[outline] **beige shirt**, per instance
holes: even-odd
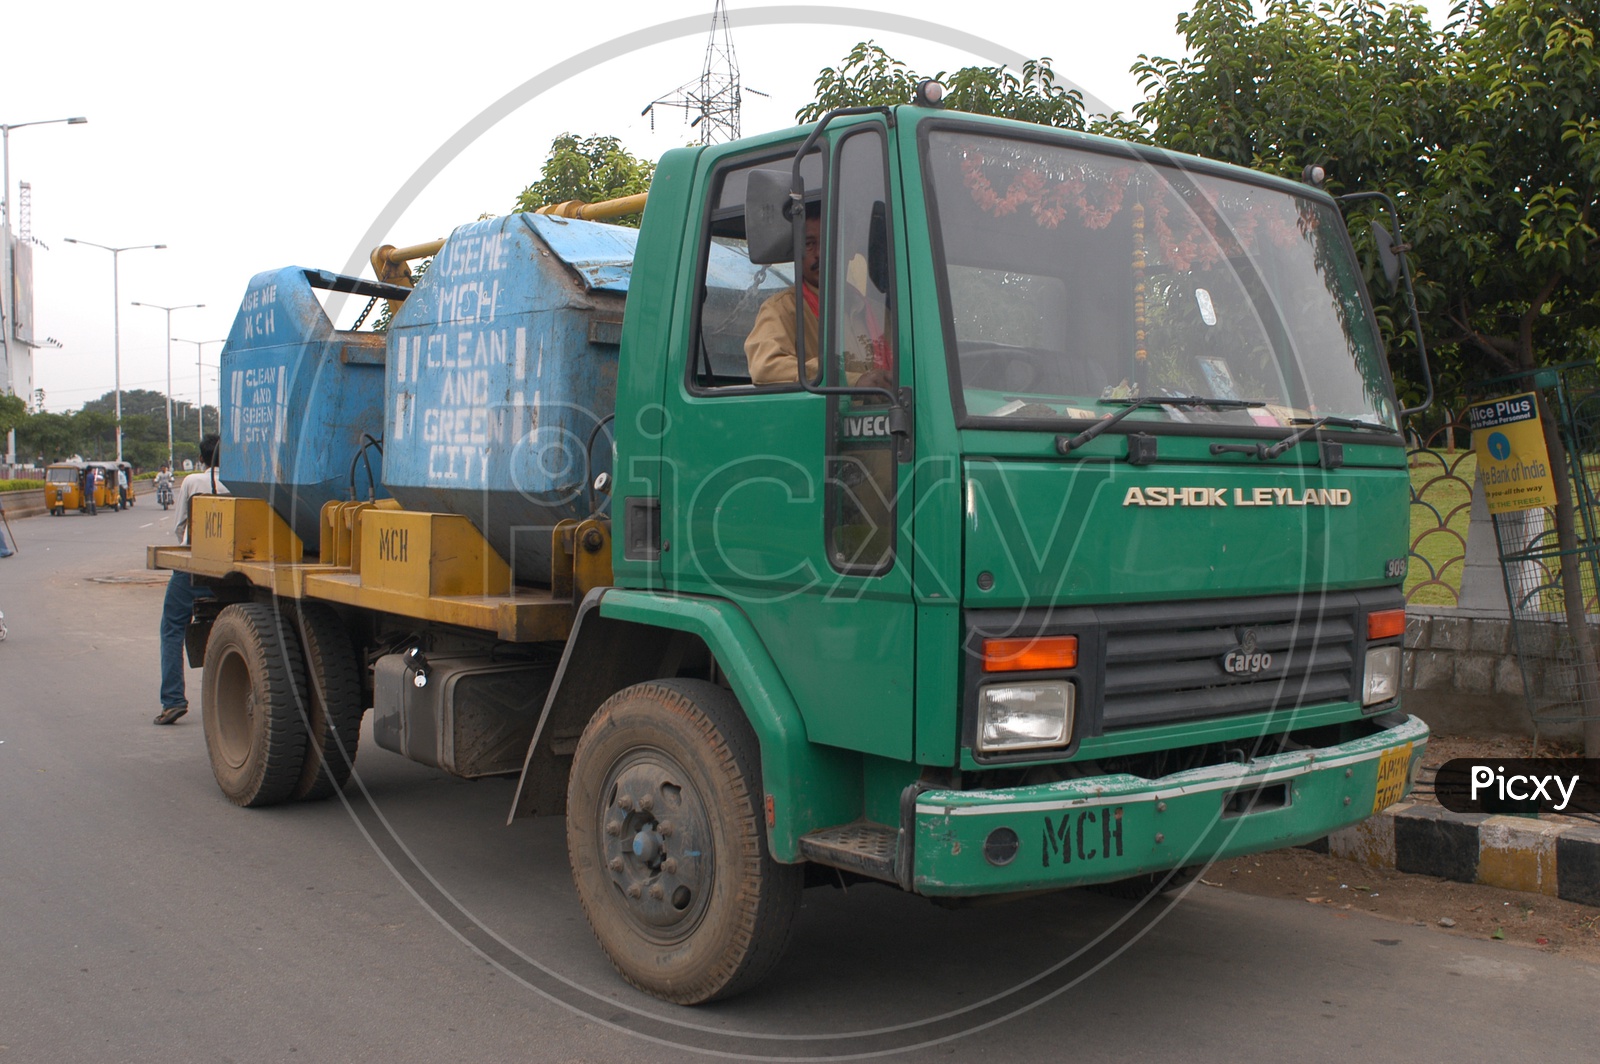
[[[178,520],[173,531],[182,544],[188,545],[189,541],[190,510],[193,497],[199,494],[211,494],[224,495],[232,493],[211,468],[201,467],[183,478],[180,484],[176,501]]]
[[[754,325],[745,342],[745,351],[752,380],[757,385],[798,382],[795,337],[795,289],[790,287],[772,296],[759,308]],[[805,346],[808,378],[816,379],[820,346],[818,317],[807,307],[805,311]]]
[[[795,350],[795,289],[789,288],[776,294],[763,303],[745,343],[745,351],[753,384],[760,385],[797,382]],[[863,374],[874,367],[872,334],[865,322],[865,304],[856,307],[845,330],[845,377],[848,384],[855,384]],[[818,371],[819,325],[817,316],[807,307],[805,313],[805,337],[808,377],[815,381]]]

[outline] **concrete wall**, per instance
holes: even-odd
[[[1405,708],[1445,735],[1531,735],[1535,732],[1524,691],[1524,669],[1518,660],[1518,647],[1509,618],[1475,615],[1469,610],[1413,606],[1409,608],[1402,681]],[[1520,623],[1521,648],[1526,659],[1526,672],[1536,703],[1566,702],[1573,697],[1573,668],[1563,646],[1563,624],[1527,621]],[[1578,738],[1581,727],[1575,723],[1542,723],[1537,732],[1544,738]]]
[[[46,512],[44,501],[44,490],[40,489],[0,492],[0,505],[8,517],[17,518],[32,516]]]

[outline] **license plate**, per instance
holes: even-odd
[[[1377,784],[1372,813],[1376,813],[1400,800],[1404,792],[1413,745],[1408,743],[1387,751],[1380,758],[1377,774]]]

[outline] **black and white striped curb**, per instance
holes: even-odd
[[[1518,817],[1453,812],[1431,805],[1401,802],[1359,824],[1326,837],[1326,852],[1373,867],[1540,894],[1600,907],[1600,826],[1561,824]]]

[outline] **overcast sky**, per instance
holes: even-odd
[[[485,212],[504,213],[537,172],[552,139],[563,132],[617,134],[634,153],[652,158],[695,137],[679,112],[659,110],[652,131],[643,106],[697,76],[704,58],[711,0],[619,0],[576,6],[458,0],[452,3],[169,3],[114,5],[8,4],[0,72],[0,124],[87,115],[89,124],[15,129],[10,138],[10,178],[32,184],[32,235],[49,247],[35,247],[35,331],[64,345],[35,352],[35,377],[50,410],[72,410],[114,387],[112,254],[63,240],[64,236],[111,246],[165,243],[169,248],[121,254],[121,387],[166,390],[165,313],[127,303],[207,304],[171,315],[174,337],[205,341],[225,336],[252,274],[288,264],[342,270],[365,258],[370,230],[383,222],[377,243],[410,244],[438,237]],[[1174,57],[1183,50],[1173,26],[1188,0],[1064,0],[1046,5],[929,2],[855,9],[812,3],[772,5],[734,0],[729,9],[745,88],[743,119],[746,134],[792,125],[795,111],[811,99],[815,74],[870,38],[924,74],[1019,56],[1050,56],[1058,73],[1114,108],[1127,110],[1142,97],[1129,69],[1141,53]],[[173,396],[193,402],[198,384],[194,345],[172,345]],[[487,131],[439,167],[439,151],[478,127]],[[912,35],[891,30],[913,16],[941,28]],[[522,102],[494,121],[479,117],[509,95]],[[206,401],[215,404],[216,373],[205,373]],[[205,345],[205,362],[216,364],[221,344]],[[1440,20],[1449,3],[1427,4]]]

